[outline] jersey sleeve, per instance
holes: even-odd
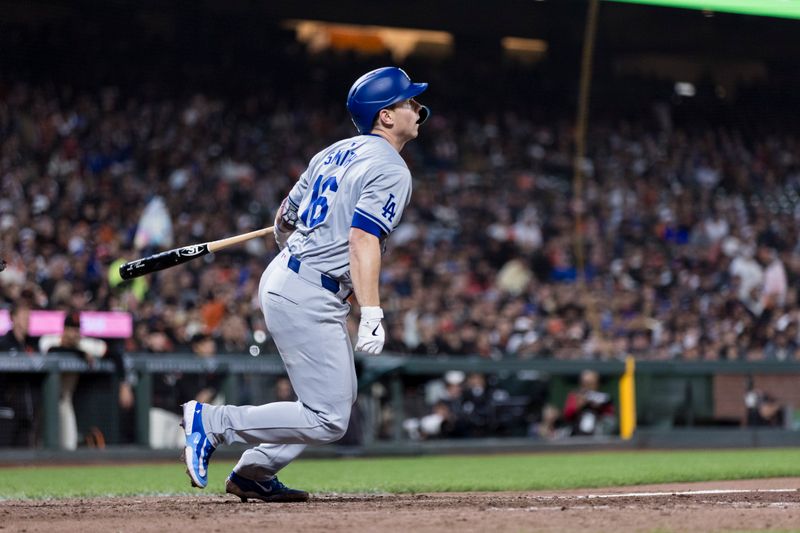
[[[295,211],[297,211],[305,193],[308,188],[308,177],[309,169],[303,172],[298,180],[292,188],[288,196],[288,201],[291,205],[290,207]]]
[[[407,168],[396,166],[384,169],[384,172],[366,181],[361,191],[353,216],[351,227],[356,227],[374,235],[379,238],[390,234],[398,226],[404,210],[410,200],[412,185],[411,175]]]
[[[309,186],[309,181],[308,176],[316,166],[318,161],[324,152],[319,152],[312,158],[307,168],[301,175],[291,190],[287,198],[290,203],[292,208],[297,211]]]

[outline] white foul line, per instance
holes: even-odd
[[[678,495],[682,496],[731,494],[750,493],[779,493],[798,492],[798,489],[711,489],[709,490],[651,492],[639,492],[608,494],[591,494],[584,496],[579,496],[579,498],[586,498],[590,499],[601,498],[647,497],[671,496]]]
[[[534,500],[578,500],[641,497],[686,496],[737,494],[748,493],[799,493],[800,489],[716,489],[702,490],[651,492],[640,492],[604,494],[570,495],[557,495],[535,496]],[[534,506],[525,508],[498,508],[492,507],[488,510],[513,512],[522,510],[527,511],[563,510],[563,507],[543,507]],[[571,506],[569,510],[594,509],[610,509],[609,505],[589,506]],[[797,506],[798,502],[770,502],[769,507],[776,507]]]

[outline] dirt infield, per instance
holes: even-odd
[[[0,501],[0,531],[40,532],[173,531],[195,531],[229,533],[267,528],[271,531],[376,531],[414,533],[429,531],[580,531],[754,531],[761,530],[800,531],[800,478],[793,478],[574,490],[557,492],[481,493],[448,493],[405,495],[315,495],[309,503],[289,504],[240,503],[236,498],[218,496],[174,497],[170,496],[39,501]]]

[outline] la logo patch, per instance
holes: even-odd
[[[388,220],[389,222],[393,222],[393,219],[396,213],[396,203],[394,200],[395,196],[390,193],[389,197],[384,205],[382,209],[382,216]]]

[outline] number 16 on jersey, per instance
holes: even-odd
[[[324,221],[328,212],[328,198],[324,194],[329,191],[335,193],[338,189],[337,181],[335,175],[324,179],[323,175],[319,175],[313,185],[311,198],[309,203],[305,210],[301,213],[300,217],[308,228],[312,228]]]

